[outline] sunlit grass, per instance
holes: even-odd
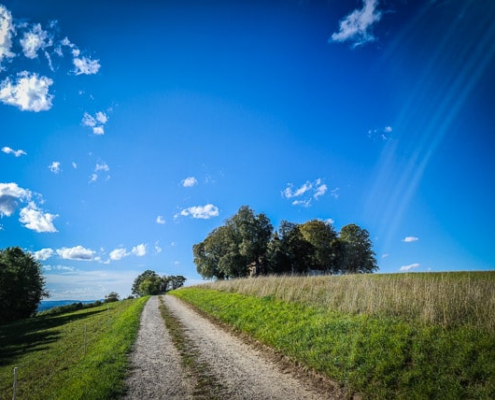
[[[18,366],[18,378],[17,399],[106,399],[117,398],[123,392],[126,373],[128,366],[128,355],[138,333],[140,314],[148,298],[137,299],[105,304],[101,306],[56,316],[43,316],[29,319],[8,325],[0,326],[0,399],[12,399],[13,368]]]
[[[285,276],[260,277],[252,279],[240,279],[219,281],[200,285],[202,287],[260,297],[271,296],[281,300],[302,303],[345,313],[356,313],[370,315],[398,316],[409,321],[439,324],[445,327],[451,326],[470,325],[495,330],[495,271],[489,272],[433,273],[386,274],[305,277]]]
[[[365,398],[416,399],[436,398],[451,399],[495,399],[495,334],[493,328],[493,302],[495,279],[493,273],[467,274],[443,274],[368,275],[331,277],[277,277],[224,281],[182,289],[172,293],[225,323],[251,335],[256,339],[274,348],[302,365],[309,367],[339,382],[351,392],[360,392]],[[377,303],[374,307],[366,304],[373,301]]]

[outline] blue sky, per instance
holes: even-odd
[[[192,247],[244,205],[267,215],[276,229],[282,220],[301,223],[315,218],[332,221],[336,229],[353,222],[370,232],[381,272],[493,270],[495,255],[494,237],[495,105],[495,2],[385,0],[321,1],[120,1],[118,7],[111,1],[40,1],[12,0],[0,4],[0,248],[19,246],[35,255],[43,265],[51,299],[99,299],[113,290],[126,297],[136,276],[148,268],[167,275],[184,275],[190,284],[201,281],[193,262]]]

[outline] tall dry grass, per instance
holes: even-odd
[[[410,321],[452,327],[464,325],[472,325],[482,329],[495,329],[495,272],[467,272],[451,273],[424,273],[357,275],[303,277],[299,276],[274,276],[218,281],[199,285],[202,287],[260,297],[271,296],[279,300],[302,303],[346,313],[361,313],[373,315],[396,316]]]

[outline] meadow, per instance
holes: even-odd
[[[118,398],[123,393],[125,378],[128,367],[128,355],[137,336],[140,315],[148,297],[103,304],[97,307],[87,308],[63,314],[46,314],[9,324],[0,326],[0,399],[13,399],[14,371],[17,366],[17,385],[16,394],[18,399],[107,399]]]
[[[495,272],[466,272],[462,273],[429,273],[357,275],[307,277],[265,277],[213,282],[172,292],[176,296],[188,301],[199,309],[266,344],[303,366],[316,371],[336,381],[351,393],[360,393],[363,398],[444,399],[495,399]]]

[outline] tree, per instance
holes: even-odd
[[[183,276],[179,275],[175,276],[172,276],[168,277],[169,283],[170,281],[169,286],[170,290],[175,290],[183,286],[186,280],[187,279]]]
[[[28,253],[24,253],[19,247],[10,247],[4,250],[0,250],[0,323],[5,323],[31,316],[35,313],[42,298],[50,296],[45,288],[45,282],[42,272],[42,267],[40,263],[34,259],[32,255]]]
[[[372,249],[372,244],[367,230],[361,228],[355,224],[349,224],[342,228],[339,235],[340,247],[343,256],[342,265],[342,273],[371,273],[378,269],[377,263],[375,258],[375,254]]]
[[[303,238],[313,246],[314,250],[312,257],[312,269],[320,270],[331,273],[338,271],[337,263],[335,257],[334,249],[332,247],[332,242],[337,238],[337,234],[331,224],[320,220],[312,220],[299,225]]]
[[[132,294],[139,296],[151,295],[155,295],[160,293],[162,282],[162,280],[156,272],[151,270],[146,270],[135,279],[132,288]]]
[[[120,300],[120,297],[118,293],[112,291],[107,295],[105,297],[104,303],[116,302]]]
[[[225,225],[219,227],[210,232],[204,241],[193,246],[194,260],[199,274],[206,278],[223,279],[233,277],[244,277],[249,274],[248,265],[254,263],[259,271],[263,273],[264,260],[272,230],[272,226],[268,218],[263,214],[256,215],[248,206],[242,206],[237,213],[226,221]]]

